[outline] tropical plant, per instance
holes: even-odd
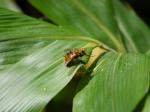
[[[79,75],[79,71],[84,75],[79,82],[76,94],[73,100],[73,112],[127,112],[136,111],[141,101],[144,105],[141,110],[143,112],[150,112],[149,82],[150,52],[150,30],[137,16],[131,8],[129,8],[118,0],[30,0],[30,3],[45,15],[49,20],[53,21],[54,24],[33,18],[4,8],[0,8],[0,70],[0,112],[38,112],[43,111],[48,102],[52,100],[71,80],[75,75]],[[64,63],[64,50],[68,48],[82,48],[83,46],[85,49],[92,48],[91,56],[86,65],[80,64],[69,67],[66,67]]]

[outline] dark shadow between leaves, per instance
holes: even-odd
[[[134,112],[142,112],[142,111],[144,108],[145,102],[146,104],[146,99],[147,99],[150,93],[150,87],[149,90],[145,95],[140,101],[137,105],[133,111]]]
[[[92,67],[88,68],[89,69],[85,71],[84,76],[81,77],[83,78],[81,78],[77,87],[76,92],[77,93],[83,89],[89,82],[94,76],[91,75],[93,71],[94,68],[96,67],[98,60],[106,54],[106,52],[105,52],[101,54],[95,61],[91,66]]]

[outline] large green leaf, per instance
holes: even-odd
[[[148,90],[149,84],[149,74],[148,74],[150,64],[147,56],[139,54],[115,54],[109,53],[99,60],[99,61],[92,74],[92,78],[86,86],[78,93],[77,94],[74,99],[73,110],[75,112],[132,112],[135,107]]]
[[[146,100],[145,105],[142,112],[149,112],[150,110],[150,95],[149,95]]]
[[[64,49],[68,48],[77,47],[82,47],[86,43],[83,41],[65,41],[68,40],[84,40],[90,42],[98,42],[90,38],[81,35],[73,31],[65,29],[61,27],[55,26],[39,20],[34,19],[30,17],[20,14],[4,9],[0,9],[0,64],[5,66],[6,64],[16,63],[0,71],[0,111],[5,112],[34,112],[38,112],[61,90],[72,78],[76,71],[77,71],[78,67],[69,68],[65,67],[63,61]],[[57,38],[64,41],[59,41],[53,42],[50,40],[56,40]]]
[[[24,38],[32,39],[36,39],[30,37],[37,37],[41,39],[45,37],[43,37],[41,36],[45,36],[46,40],[47,39],[53,38],[51,39],[61,39],[65,38],[60,36],[78,36],[75,38],[83,38],[81,34],[77,32],[62,28],[63,27],[56,26],[49,23],[44,22],[27,16],[14,12],[13,12],[9,10],[0,8],[0,38],[1,36],[0,41],[6,41],[11,39],[12,40]],[[73,39],[70,37],[68,37],[69,40],[69,38]],[[50,37],[49,38],[47,37],[50,36]]]
[[[112,47],[117,47],[117,49],[122,50],[123,50],[123,47],[121,42],[120,37],[119,31],[114,17],[113,8],[112,4],[110,0],[94,0],[96,1],[90,0],[41,0],[30,0],[31,3],[47,16],[56,23],[60,25],[64,26],[70,29],[74,29],[74,31],[76,31],[80,32],[86,36],[92,37],[95,38]]]
[[[147,25],[143,23],[145,22],[142,22],[140,18],[138,18],[136,14],[133,11],[129,10],[123,6],[124,5],[119,2],[115,0],[113,0],[114,2],[115,16],[117,20],[118,26],[120,28],[121,32],[124,37],[124,39],[126,46],[128,50],[128,51],[133,52],[141,52],[143,53],[150,49],[150,30]]]
[[[75,41],[70,44],[70,42],[68,41],[56,41],[38,51],[27,56],[17,63],[12,66],[11,68],[4,70],[0,72],[0,111],[3,112],[39,112],[62,88],[66,86],[66,85],[72,78],[79,67],[72,67],[70,68],[66,67],[63,61],[64,49],[72,47],[81,47],[86,44],[82,42],[75,42]]]
[[[0,8],[0,62],[1,68],[3,68],[7,65],[13,64],[14,63],[18,61],[23,57],[36,50],[41,48],[50,43],[51,43],[52,40],[60,39],[65,40],[65,39],[72,40],[84,40],[92,42],[96,42],[96,41],[87,37],[83,37],[83,36],[73,31],[65,29],[61,27],[55,26],[49,23],[44,22],[15,12],[9,11],[10,10]]]

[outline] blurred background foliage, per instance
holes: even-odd
[[[72,101],[75,94],[75,92],[79,79],[80,78],[73,78],[71,82],[50,102],[49,103],[46,108],[45,111],[48,112],[61,112],[59,111],[67,112],[71,112],[72,108]],[[10,9],[14,11],[26,13],[24,14],[37,18],[42,19],[48,22],[52,22],[51,23],[53,22],[51,21],[45,17],[37,10],[33,7],[32,6],[27,0],[0,0],[0,7],[6,8]],[[150,0],[121,0],[126,6],[132,9],[138,14],[141,19],[143,19],[146,24],[150,26]]]
[[[32,6],[28,1],[29,0],[0,0],[0,5],[1,7],[5,7],[11,9],[15,11],[21,11],[26,14],[30,16],[32,16],[38,18],[42,18],[43,16],[40,12],[33,7]],[[150,8],[150,1],[148,0],[120,0],[126,4],[130,5],[135,12],[149,25],[150,25],[150,12],[149,14]]]

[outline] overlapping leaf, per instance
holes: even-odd
[[[92,0],[50,0],[46,1],[34,0],[30,0],[33,5],[39,9],[47,16],[55,22],[61,25],[78,30],[88,36],[96,38],[104,43],[112,46],[112,42],[113,43],[118,47],[122,47],[120,39],[116,37],[120,37],[119,32],[124,37],[122,37],[125,42],[128,51],[135,52],[146,52],[150,47],[150,41],[149,39],[150,31],[148,27],[132,12],[126,9],[125,8],[120,2],[121,1],[112,0],[97,0],[93,2]],[[113,5],[112,6],[112,1],[113,1]],[[117,26],[118,23],[118,28]]]
[[[95,0],[94,2],[91,0],[41,0],[30,0],[30,2],[47,16],[56,23],[60,25],[64,26],[68,28],[73,29],[76,31],[78,31],[87,36],[89,36],[95,38],[112,47],[117,47],[117,49],[122,50],[124,49],[120,40],[119,30],[118,30],[116,22],[114,17],[112,4],[110,0]]]
[[[63,60],[64,49],[72,47],[80,47],[84,45],[84,43],[78,42],[72,42],[72,44],[68,44],[70,43],[66,41],[56,41],[36,52],[31,54],[12,66],[12,67],[6,70],[1,71],[0,74],[0,111],[3,112],[34,112],[32,111],[38,112],[42,109],[43,109],[46,104],[71,80],[75,73],[78,67],[74,67],[68,68],[64,65]]]
[[[84,41],[72,41],[70,44],[70,41],[65,41],[67,39],[70,40],[83,40],[91,42],[95,42],[96,41],[87,37],[84,37],[78,33],[67,30],[61,27],[55,26],[42,21],[37,20],[27,16],[20,14],[4,9],[0,9],[0,52],[0,56],[1,65],[14,64],[0,71],[0,111],[7,112],[33,112],[33,111],[37,112],[43,109],[46,104],[71,80],[77,69],[77,67],[69,68],[65,67],[63,61],[64,49],[69,48],[76,47],[80,47],[86,44]],[[62,41],[52,42],[57,39],[64,40]]]
[[[92,39],[88,38],[82,36],[77,33],[70,30],[67,30],[61,27],[55,26],[39,20],[20,14],[4,9],[0,8],[0,61],[1,69],[8,65],[12,64],[18,61],[23,57],[29,54],[29,53],[41,48],[50,43],[51,43],[52,40],[61,39],[65,40],[66,39],[72,40],[73,39],[78,39],[82,40],[93,41]]]
[[[102,58],[97,64],[97,65],[92,74],[93,77],[85,87],[84,89],[83,89],[75,96],[74,101],[73,111],[76,112],[129,112],[133,111],[135,107],[148,90],[149,84],[149,74],[148,74],[150,64],[147,56],[139,54],[108,54]]]
[[[38,0],[31,0],[32,4],[42,11],[48,17],[58,24],[66,27],[66,29],[60,26],[56,26],[19,14],[4,9],[0,9],[0,49],[1,55],[0,60],[1,64],[11,64],[20,61],[7,69],[1,71],[0,80],[0,111],[9,112],[37,112],[43,109],[46,104],[70,81],[78,67],[68,68],[64,66],[62,58],[64,49],[71,47],[79,47],[85,44],[81,42],[73,42],[59,41],[51,43],[50,39],[54,39],[72,40],[70,39],[83,40],[98,43],[97,41],[88,37],[92,37],[106,44],[123,51],[123,47],[120,38],[120,34],[118,27],[118,25],[125,40],[125,44],[129,43],[129,48],[132,52],[145,51],[149,48],[149,29],[133,15],[128,17],[128,14],[120,3],[115,4],[115,0],[113,3],[109,0],[97,0],[93,2],[92,0],[44,0],[42,1]],[[93,77],[87,86],[77,94],[74,100],[74,106],[73,110],[76,112],[80,111],[83,112],[95,112],[104,111],[123,112],[132,111],[140,100],[148,90],[149,82],[148,72],[149,62],[148,58],[146,56],[137,54],[136,55],[130,54],[108,54],[99,61],[97,66],[94,70]],[[133,26],[139,22],[142,29],[138,26]],[[114,10],[115,8],[116,20],[114,17]],[[127,17],[124,21],[124,12]],[[25,58],[19,61],[23,56]],[[134,18],[135,22],[131,23]],[[133,29],[137,27],[137,31]],[[137,41],[134,43],[136,39],[137,36]],[[144,44],[145,46],[139,47]],[[36,52],[34,53],[30,54],[31,52]],[[29,56],[25,57],[25,56],[29,54]],[[37,52],[34,51],[39,49]],[[136,34],[138,30],[138,35]]]

